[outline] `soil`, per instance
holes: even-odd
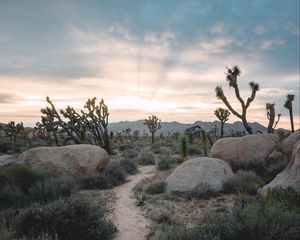
[[[151,223],[144,217],[141,211],[136,205],[136,201],[134,198],[132,191],[133,187],[144,178],[153,176],[155,171],[155,166],[144,166],[139,168],[139,172],[137,174],[128,176],[128,182],[115,188],[114,189],[116,200],[114,210],[114,214],[113,219],[119,231],[115,239],[116,240],[143,240],[148,233],[148,227]]]

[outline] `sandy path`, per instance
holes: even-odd
[[[133,196],[132,190],[135,185],[144,178],[152,176],[155,170],[155,166],[144,166],[139,168],[139,172],[135,175],[131,175],[127,178],[128,182],[115,188],[114,190],[116,194],[115,217],[117,226],[119,231],[117,236],[116,236],[115,240],[143,240],[148,232],[146,227],[150,223],[145,219],[140,210],[135,204],[135,200]]]

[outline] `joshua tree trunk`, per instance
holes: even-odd
[[[290,119],[291,127],[291,131],[294,132],[294,126],[293,115],[293,111],[292,106],[289,110]]]
[[[224,123],[226,122],[221,122],[221,138],[223,138],[223,133],[224,129],[223,131],[224,127]]]
[[[250,126],[247,121],[245,117],[241,119],[243,120],[242,121],[245,128],[249,135],[250,133],[250,135],[253,134],[252,128]]]
[[[153,133],[152,131],[151,136],[152,143],[154,143],[155,139],[154,141],[154,131]]]

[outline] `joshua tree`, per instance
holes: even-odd
[[[216,116],[221,122],[221,138],[223,138],[224,125],[227,120],[228,122],[230,113],[227,109],[219,108],[217,108],[214,112],[214,113]]]
[[[284,105],[284,107],[288,109],[289,111],[290,119],[291,127],[291,131],[294,132],[294,127],[293,116],[293,112],[292,101],[294,101],[294,95],[292,94],[288,94],[287,97],[286,101]]]
[[[42,123],[37,123],[37,126],[45,125],[45,120],[47,120],[47,123],[53,125],[48,129],[54,129],[59,127],[63,129],[73,141],[77,144],[85,143],[87,142],[92,143],[91,140],[86,138],[86,132],[90,132],[93,136],[98,145],[102,147],[110,154],[111,150],[108,131],[107,129],[109,112],[108,114],[108,108],[102,99],[97,106],[96,102],[96,98],[88,99],[84,107],[85,111],[81,110],[81,114],[75,111],[75,109],[69,106],[65,110],[61,110],[58,112],[49,97],[47,97],[47,101],[50,106],[48,106],[40,111],[45,115],[42,118]],[[66,121],[62,118],[64,117]]]
[[[254,99],[256,95],[256,93],[259,89],[259,85],[253,81],[248,84],[250,85],[252,92],[250,98],[249,96],[246,102],[241,98],[238,85],[237,82],[237,78],[240,74],[240,70],[237,65],[231,69],[227,68],[226,78],[229,83],[229,86],[234,88],[236,97],[240,103],[242,107],[242,113],[239,113],[235,110],[232,107],[224,94],[222,87],[218,86],[217,86],[215,90],[216,92],[216,96],[223,101],[223,102],[231,112],[232,113],[236,116],[241,119],[246,130],[249,134],[252,134],[252,129],[249,124],[248,124],[246,115],[248,107],[250,106],[250,104]]]
[[[154,135],[157,130],[161,128],[161,120],[156,117],[158,116],[153,115],[151,116],[149,116],[148,119],[145,119],[144,125],[148,125],[147,126],[151,134],[152,143],[154,143]]]
[[[275,129],[280,119],[281,115],[282,114],[278,114],[277,117],[278,117],[276,123],[275,120],[275,104],[267,103],[266,105],[267,117],[269,121],[268,127],[267,129],[267,133],[274,133],[274,129]],[[275,121],[275,126],[274,124]]]
[[[207,149],[208,148],[207,145],[207,138],[206,133],[204,129],[201,129],[200,131],[201,145],[203,150],[204,156],[208,156],[207,153],[208,152]]]
[[[186,161],[187,157],[187,135],[183,134],[180,137],[180,145],[181,155],[180,162],[182,162]]]

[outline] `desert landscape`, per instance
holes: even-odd
[[[200,0],[170,1],[66,1],[41,2],[30,0],[21,2],[0,1],[0,25],[3,29],[0,41],[3,58],[0,62],[0,240],[266,240],[298,240],[300,236],[300,150],[299,79],[299,0],[286,2],[278,1],[204,1]]]

